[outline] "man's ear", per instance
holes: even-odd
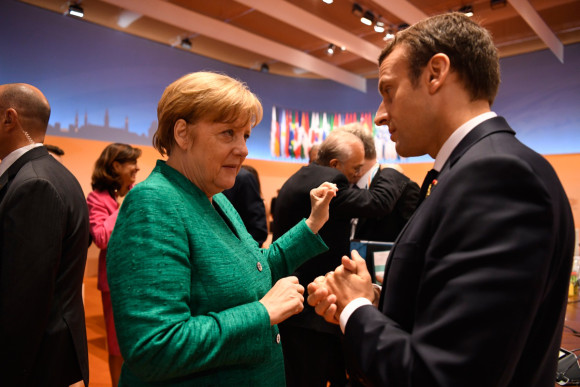
[[[339,161],[338,159],[331,159],[329,163],[329,166],[333,168],[337,168]]]
[[[14,127],[16,124],[18,120],[18,114],[16,110],[12,108],[7,108],[9,109],[6,109],[2,118],[2,125],[5,125],[9,127]]]
[[[186,150],[190,143],[190,139],[189,134],[187,130],[187,122],[183,119],[178,119],[174,125],[174,138],[177,144],[182,150]]]
[[[441,87],[444,83],[450,71],[450,61],[449,57],[445,54],[441,53],[437,53],[430,59],[426,67],[426,70],[428,78],[428,89],[431,94],[436,93]]]

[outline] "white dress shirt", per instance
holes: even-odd
[[[20,148],[15,150],[2,159],[0,163],[0,176],[2,176],[9,167],[15,162],[23,155],[27,152],[32,149],[44,145],[41,143],[34,143]]]

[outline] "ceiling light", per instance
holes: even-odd
[[[385,30],[384,23],[380,21],[377,21],[374,26],[374,30],[378,33],[383,33]]]
[[[354,2],[352,8],[352,12],[355,16],[359,17],[362,17],[363,13],[363,9],[362,8],[359,4],[355,3]]]
[[[190,39],[186,37],[182,39],[180,44],[182,48],[189,50],[192,48],[192,43]]]
[[[506,6],[507,4],[507,0],[490,0],[490,8],[493,9],[501,8]]]
[[[81,18],[85,17],[84,16],[84,11],[82,7],[80,5],[76,4],[71,4],[70,6],[69,4],[68,15],[69,15]]]
[[[333,2],[333,0],[323,0],[324,3],[328,4],[332,4]]]
[[[331,45],[330,43],[327,49],[327,54],[329,55],[333,55],[335,51],[335,45],[331,43]]]
[[[390,28],[383,39],[385,41],[392,39],[396,36],[395,35],[391,29]]]
[[[370,11],[366,11],[361,18],[361,22],[366,25],[372,25],[374,21],[374,14]]]
[[[140,14],[125,10],[120,13],[118,18],[117,25],[121,27],[122,28],[126,28],[130,26],[131,24],[143,16]]]
[[[471,5],[467,5],[460,8],[459,11],[460,12],[464,13],[466,16],[471,17],[472,17],[474,13],[473,12],[473,8]]]

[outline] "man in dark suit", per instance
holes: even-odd
[[[369,386],[553,386],[564,319],[574,240],[574,228],[570,205],[556,173],[545,159],[518,141],[505,119],[496,116],[490,109],[500,81],[498,54],[489,33],[463,14],[451,13],[426,19],[398,33],[383,51],[379,59],[379,90],[383,99],[375,119],[377,124],[387,124],[398,153],[406,157],[428,154],[434,158],[438,176],[430,175],[423,187],[427,195],[399,236],[388,260],[382,292],[378,301],[363,261],[353,252],[353,261],[345,257],[335,271],[311,284],[309,302],[329,321],[339,321],[344,333],[344,349],[356,378]]]
[[[355,185],[362,189],[373,189],[381,175],[390,186],[389,193],[392,206],[387,215],[383,216],[375,214],[370,217],[353,219],[353,235],[354,239],[387,242],[393,242],[417,207],[420,189],[418,185],[396,169],[397,165],[390,167],[383,167],[377,161],[377,154],[373,135],[359,123],[352,123],[339,128],[348,131],[360,138],[364,145],[365,159],[361,172],[361,176]]]
[[[331,201],[329,222],[318,232],[329,248],[327,252],[312,259],[304,264],[294,273],[305,286],[315,278],[340,264],[341,257],[350,251],[350,219],[354,217],[388,213],[393,206],[388,182],[381,178],[372,190],[362,190],[349,187],[358,180],[360,169],[364,160],[364,150],[361,140],[354,135],[345,131],[334,130],[320,146],[317,161],[302,168],[289,178],[281,188],[276,202],[273,241],[282,235],[295,224],[310,213],[309,191],[326,181],[336,184],[338,188],[337,196]],[[344,361],[340,349],[340,332],[337,327],[329,325],[320,317],[315,314],[313,309],[305,304],[305,310],[279,325],[282,337],[286,372],[287,386],[325,386],[328,380],[333,386],[346,384]]]
[[[268,235],[265,206],[262,198],[259,179],[257,172],[253,167],[243,164],[236,178],[233,187],[222,192],[230,201],[240,216],[247,230],[261,247],[266,240]]]
[[[68,386],[82,380],[88,386],[88,353],[83,303],[81,291],[86,258],[89,229],[87,206],[81,187],[73,175],[42,146],[50,114],[50,107],[44,95],[35,87],[25,84],[0,85],[0,246],[0,379],[3,386]]]

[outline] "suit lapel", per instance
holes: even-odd
[[[460,142],[455,148],[439,173],[438,180],[444,179],[444,176],[453,166],[471,147],[482,139],[494,133],[505,132],[515,135],[515,133],[509,126],[506,120],[502,117],[497,116],[483,122],[470,131]],[[394,255],[399,240],[404,239],[404,233],[415,217],[416,211],[409,220],[401,231],[390,253],[390,257]],[[392,259],[389,258],[385,270],[383,288],[378,308],[382,308],[383,302],[385,285],[388,278],[388,273]],[[432,189],[436,189],[435,185]]]
[[[501,132],[506,132],[515,135],[515,133],[509,126],[506,120],[502,117],[498,116],[485,121],[480,124],[470,131],[460,142],[452,152],[450,156],[442,168],[441,173],[446,169],[451,168],[465,153],[465,152],[482,139],[494,133]]]

